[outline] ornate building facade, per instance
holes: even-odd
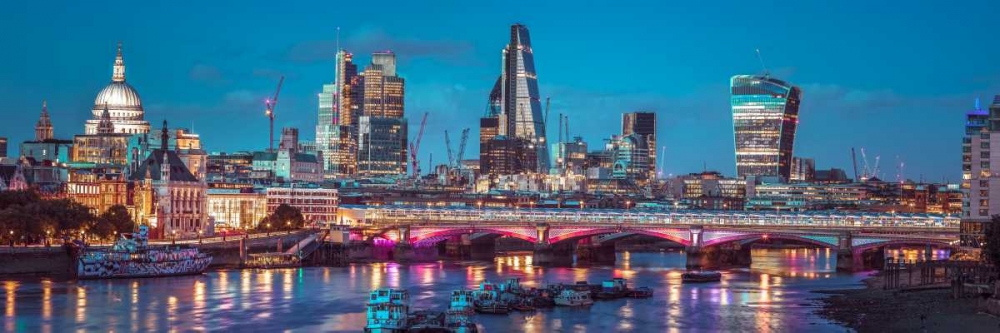
[[[209,220],[207,213],[207,186],[204,180],[196,177],[187,167],[177,152],[168,148],[169,136],[165,120],[161,135],[161,148],[153,151],[132,171],[130,178],[135,187],[134,201],[137,222],[151,226],[151,235],[155,238],[192,238],[200,236],[208,236],[214,234],[214,226]]]

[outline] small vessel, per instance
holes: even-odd
[[[488,281],[483,281],[480,285],[478,290],[473,291],[474,301],[474,308],[476,312],[486,314],[506,314],[510,312],[508,304],[501,299],[500,287]]]
[[[396,289],[378,289],[370,292],[369,301],[366,312],[366,325],[363,332],[380,333],[392,333],[405,332],[410,327],[409,308],[409,295],[406,290]]]
[[[511,306],[512,309],[516,311],[523,312],[528,312],[535,311],[535,307],[532,306],[527,304],[522,303],[518,303]]]
[[[445,327],[455,333],[474,333],[478,332],[478,328],[471,318],[475,311],[473,291],[469,290],[457,290],[452,292],[450,305],[446,312]]]
[[[652,297],[653,295],[653,289],[652,289],[648,287],[640,287],[629,291],[629,297],[636,298],[645,298]]]
[[[622,278],[615,278],[613,279],[602,282],[601,289],[596,295],[596,298],[601,299],[612,299],[621,298],[627,296],[629,292],[627,285],[626,280]]]
[[[408,314],[408,319],[410,326],[407,332],[410,333],[449,333],[452,331],[445,327],[445,314],[440,312],[421,310]]]
[[[138,233],[129,233],[123,234],[110,249],[89,249],[83,248],[77,257],[76,277],[80,279],[133,278],[170,276],[198,274],[202,273],[212,261],[212,257],[200,252],[198,248],[164,247],[155,248],[148,246],[148,226],[141,225]]]
[[[589,291],[580,291],[569,289],[565,289],[560,294],[555,297],[554,301],[556,305],[565,306],[570,306],[574,307],[579,306],[588,306],[594,303],[593,299],[591,299]]]
[[[689,271],[682,274],[682,282],[700,283],[705,282],[717,282],[721,280],[721,273],[717,271]]]

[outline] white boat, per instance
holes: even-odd
[[[390,333],[405,332],[410,326],[408,314],[409,312],[409,295],[406,290],[394,289],[378,289],[370,292],[369,303],[367,304],[365,332],[378,333]]]
[[[579,306],[586,306],[591,305],[595,302],[591,298],[589,292],[572,290],[573,289],[566,289],[562,291],[554,299],[555,305],[566,306],[570,306],[574,307]]]
[[[199,274],[203,272],[212,261],[212,257],[194,248],[166,247],[153,248],[148,246],[148,228],[140,225],[138,233],[122,234],[120,239],[109,249],[82,249],[76,260],[77,264],[76,274],[78,279],[131,278],[154,277]]]

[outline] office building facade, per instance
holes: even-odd
[[[736,169],[738,177],[753,176],[781,176],[787,181],[790,177],[795,134],[798,123],[798,116],[801,93],[801,89],[767,75],[738,75],[731,78],[731,104],[735,142]]]

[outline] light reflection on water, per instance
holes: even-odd
[[[624,299],[599,302],[589,309],[558,308],[539,311],[533,315],[479,316],[475,318],[488,331],[550,332],[555,331],[600,331],[675,332],[693,330],[724,331],[844,331],[811,313],[818,307],[810,290],[855,287],[861,275],[836,273],[836,253],[821,249],[767,250],[755,249],[752,268],[724,271],[721,283],[691,285],[680,283],[686,256],[681,252],[649,253],[620,253],[616,266],[545,268],[532,266],[530,254],[499,257],[493,262],[442,262],[407,265],[391,263],[359,264],[346,267],[266,270],[216,271],[199,276],[128,280],[82,281],[18,280],[0,281],[4,290],[3,331],[144,331],[187,330],[276,331],[287,329],[302,331],[360,331],[364,321],[364,305],[369,289],[383,287],[404,287],[410,290],[413,308],[444,309],[450,290],[475,287],[484,279],[498,282],[509,277],[520,277],[524,285],[540,287],[552,283],[571,283],[582,280],[596,282],[613,277],[625,277],[631,286],[653,286],[656,295],[651,299]]]

